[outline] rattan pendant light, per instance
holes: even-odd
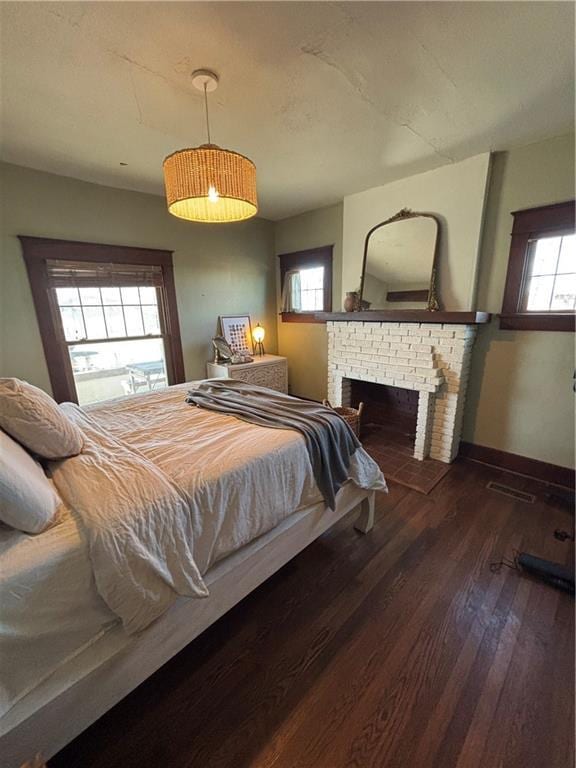
[[[196,222],[219,223],[239,221],[250,218],[257,213],[256,169],[252,161],[237,152],[221,148],[211,143],[208,110],[208,92],[215,90],[218,84],[218,78],[212,71],[198,70],[192,73],[193,85],[204,93],[208,143],[195,148],[180,149],[165,158],[163,165],[168,211],[176,217]]]

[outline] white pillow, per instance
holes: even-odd
[[[0,378],[0,428],[12,437],[28,450],[46,459],[61,459],[80,453],[84,442],[82,433],[48,394],[33,385],[15,378]]]
[[[10,526],[28,533],[38,533],[44,530],[54,519],[60,503],[59,497],[38,463],[19,445],[3,432],[0,431],[0,520]]]

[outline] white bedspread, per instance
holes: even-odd
[[[132,397],[88,409],[88,415],[92,423],[90,440],[107,440],[107,461],[120,443],[142,466],[151,461],[157,470],[163,492],[185,502],[192,533],[192,553],[201,575],[213,564],[274,527],[291,513],[320,500],[303,440],[296,432],[261,428],[229,417],[191,407],[184,402],[186,386],[177,386],[155,393]],[[35,537],[5,529],[0,530],[0,604],[1,608],[0,663],[2,674],[0,689],[0,715],[64,663],[118,624],[118,618],[99,594],[88,556],[86,536],[73,509],[53,528]],[[386,489],[380,470],[362,449],[354,455],[350,477],[361,488]],[[54,468],[55,482],[73,502],[78,487],[72,492],[65,467],[71,459]],[[175,600],[178,588],[168,577],[162,599]],[[101,504],[100,485],[91,487],[91,501]],[[113,473],[121,485],[121,474]]]
[[[177,386],[153,393],[124,399],[90,410],[90,414],[111,434],[125,441],[155,463],[175,482],[198,512],[194,517],[194,555],[201,573],[205,573],[211,565],[272,528],[293,511],[321,500],[302,436],[292,430],[268,429],[247,423],[233,417],[190,406],[183,401],[188,386]],[[355,453],[350,469],[350,478],[361,488],[386,489],[384,479],[378,466],[362,448]]]
[[[194,504],[190,504],[174,482],[155,464],[122,440],[113,437],[91,417],[74,404],[66,404],[62,407],[84,434],[84,448],[80,454],[60,462],[51,462],[53,481],[64,502],[80,519],[94,573],[97,590],[112,612],[121,619],[125,630],[130,633],[142,630],[165,611],[179,595],[191,597],[205,597],[209,594],[194,560],[194,531],[193,520],[198,511]]]

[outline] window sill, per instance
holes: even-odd
[[[302,323],[321,324],[327,321],[319,317],[319,312],[281,312],[280,315],[282,319],[282,322]]]
[[[534,313],[515,314],[504,314],[500,315],[500,330],[552,331],[561,332],[575,332],[576,316],[574,313]]]

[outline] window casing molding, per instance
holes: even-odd
[[[539,237],[573,233],[575,226],[575,200],[513,212],[514,222],[512,231],[507,274],[500,320],[500,328],[508,330],[575,331],[576,314],[570,311],[560,312],[546,312],[522,311],[523,292],[528,264],[530,241]]]
[[[114,265],[128,264],[161,267],[163,285],[159,286],[162,336],[165,342],[166,370],[169,385],[185,381],[185,376],[173,270],[172,251],[123,246],[99,244],[25,236],[19,236],[30,284],[43,347],[54,398],[59,402],[68,401],[78,402],[74,378],[55,292],[49,282],[47,261],[89,262]]]
[[[287,272],[296,269],[303,269],[317,267],[324,267],[323,282],[323,312],[332,312],[332,306],[333,244],[321,247],[283,254],[279,254],[280,266],[280,294],[283,294],[285,276]],[[317,316],[319,312],[280,312],[283,322],[320,323],[325,322]]]

